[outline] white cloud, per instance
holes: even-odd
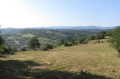
[[[19,28],[28,27],[36,27],[45,26],[56,25],[56,23],[55,23],[49,19],[39,13],[32,8],[22,2],[18,0],[0,0],[0,25],[2,25],[2,27],[15,27]]]

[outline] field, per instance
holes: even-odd
[[[63,47],[65,46],[58,47],[52,50],[46,51],[33,51],[21,52],[14,55],[10,55],[4,56],[5,55],[0,55],[0,79],[120,79],[120,60],[117,55],[117,51],[111,47],[110,46],[106,41],[108,39],[104,39],[99,41],[104,41],[104,43],[94,43],[98,40],[91,41],[87,44],[85,44],[69,47]]]

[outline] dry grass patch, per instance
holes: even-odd
[[[105,41],[108,39],[100,40],[100,41],[104,41],[104,43],[93,43],[96,41],[91,41],[87,44],[80,45],[71,47],[59,47],[52,50],[46,51],[30,51],[17,53],[16,55],[7,56],[6,58],[0,58],[0,60],[11,60],[28,61],[28,60],[39,64],[41,65],[39,65],[31,66],[31,69],[39,69],[53,71],[59,71],[73,73],[78,73],[84,70],[91,73],[91,74],[102,75],[108,77],[114,78],[116,79],[120,79],[120,63],[120,59],[117,58],[117,53],[115,49],[111,48],[107,42]],[[91,78],[85,78],[88,79],[93,79]],[[39,71],[42,72],[41,70]],[[105,79],[107,78],[102,78]],[[60,79],[62,79],[61,77]]]

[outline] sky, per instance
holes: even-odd
[[[64,27],[65,26],[106,26],[104,27],[119,26],[120,24],[120,0],[0,0],[0,26],[1,24],[2,28],[11,27],[18,28],[37,27],[41,27],[56,26],[60,27],[60,26]]]

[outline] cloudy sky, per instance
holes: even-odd
[[[57,26],[87,26],[91,25],[98,26],[116,26],[120,25],[120,4],[119,6],[120,0],[0,0],[0,26],[1,24],[3,28],[8,27],[24,28],[27,27],[38,27]]]

